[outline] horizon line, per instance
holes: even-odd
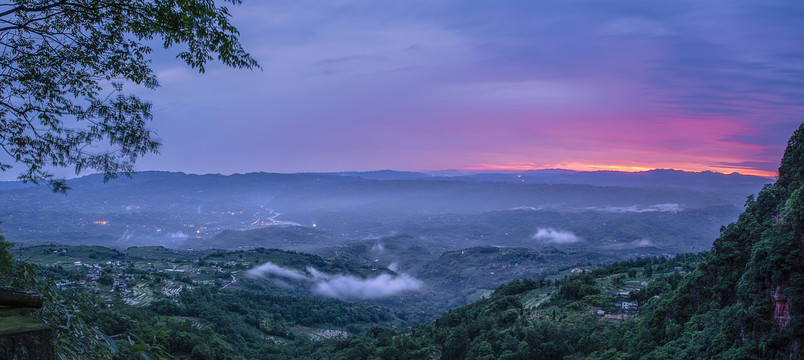
[[[132,172],[133,175],[146,172],[156,172],[179,173],[189,175],[220,175],[224,176],[254,174],[252,173],[285,174],[289,175],[298,174],[327,174],[350,173],[365,173],[386,171],[422,173],[432,176],[450,176],[445,174],[437,175],[431,173],[446,172],[467,172],[462,175],[469,175],[482,173],[493,174],[539,171],[565,171],[579,173],[629,173],[634,174],[655,171],[678,171],[686,173],[711,173],[723,175],[734,175],[751,176],[772,179],[778,177],[778,172],[769,172],[760,170],[743,172],[736,171],[728,172],[712,170],[696,170],[669,168],[649,168],[635,167],[583,169],[578,169],[555,167],[506,167],[502,166],[491,168],[481,166],[479,167],[432,169],[414,169],[404,170],[385,168],[386,169],[363,170],[317,171],[302,171],[288,172],[259,170],[243,172],[217,173],[210,172],[204,173],[191,172],[179,170],[164,170],[158,169],[136,170]],[[94,173],[82,174],[64,178],[68,180],[95,175],[103,175],[99,172]],[[0,182],[23,182],[15,179],[13,180],[0,180]],[[122,172],[121,176],[126,177]]]

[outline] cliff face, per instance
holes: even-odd
[[[774,308],[774,318],[776,321],[778,331],[783,332],[790,320],[790,306],[793,299],[783,292],[784,287],[780,285],[776,287],[776,290],[772,293],[771,298]]]

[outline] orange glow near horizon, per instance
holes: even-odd
[[[660,166],[656,167],[636,166],[620,165],[598,164],[568,163],[555,166],[538,166],[523,164],[506,165],[504,164],[483,164],[462,168],[458,170],[483,171],[524,171],[554,169],[560,169],[578,171],[607,171],[630,172],[640,172],[663,169],[668,169],[679,170],[689,172],[699,172],[708,171],[725,174],[738,173],[744,175],[748,175],[766,177],[776,177],[778,173],[764,171],[753,169],[721,168],[719,167],[707,168],[692,166]]]

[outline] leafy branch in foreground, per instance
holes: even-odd
[[[77,174],[86,168],[103,172],[107,181],[121,173],[130,173],[137,158],[148,153],[156,153],[160,146],[154,132],[145,126],[153,117],[150,103],[123,91],[124,84],[143,86],[151,90],[159,86],[149,58],[152,48],[146,44],[159,37],[164,48],[180,45],[182,49],[177,56],[199,72],[204,72],[207,62],[216,59],[231,67],[252,69],[260,66],[241,46],[238,39],[239,32],[231,23],[229,10],[212,0],[13,0],[0,3],[0,147],[4,156],[0,158],[0,170],[6,171],[17,163],[25,167],[18,179],[35,183],[46,182],[55,191],[64,191],[68,188],[49,171],[55,167],[72,167]],[[241,0],[225,0],[238,5]]]

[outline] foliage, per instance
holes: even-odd
[[[152,117],[151,104],[123,91],[124,84],[155,88],[159,85],[148,56],[152,50],[148,43],[158,36],[165,48],[182,45],[178,57],[202,73],[214,54],[224,64],[240,68],[253,68],[259,66],[242,48],[237,39],[238,31],[229,21],[229,11],[212,0],[14,0],[0,4],[0,63],[3,69],[0,78],[0,146],[13,161],[26,167],[18,179],[38,183],[45,180],[56,192],[68,189],[63,181],[55,179],[48,167],[72,167],[77,174],[86,169],[100,170],[107,180],[121,172],[129,173],[138,157],[158,150],[160,145],[146,125]],[[11,163],[0,163],[0,169],[5,171],[12,167]],[[227,0],[235,5],[240,0]]]
[[[9,250],[14,245],[6,240],[2,235],[0,235],[0,276],[4,276],[5,274],[9,274],[13,268],[14,260]]]

